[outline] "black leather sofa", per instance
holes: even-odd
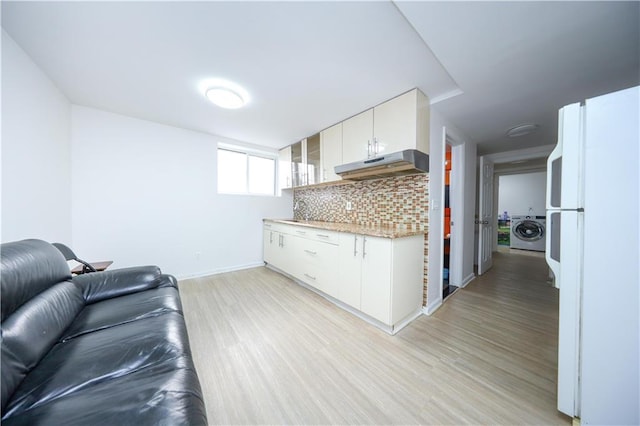
[[[67,263],[61,253],[49,243],[39,240],[25,240],[1,245],[1,371],[2,425],[206,425],[206,415],[200,385],[192,360],[176,280],[153,266],[137,267],[86,274],[72,278]]]

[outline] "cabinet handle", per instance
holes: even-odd
[[[297,230],[295,231],[299,234],[305,235],[306,233],[306,231],[303,231]]]
[[[283,235],[279,235],[279,245],[280,247],[284,247],[284,237]]]
[[[304,251],[309,254],[312,255],[316,255],[317,253],[317,252],[305,249]]]
[[[318,237],[327,238],[331,237],[329,235],[321,234],[316,234]]]
[[[305,275],[306,277],[315,281],[316,279],[316,277],[314,277],[306,273],[304,273],[304,277]]]
[[[370,158],[371,156],[371,142],[369,139],[367,142],[368,146],[367,147],[367,158]]]
[[[273,240],[273,233],[274,232],[270,231],[270,239],[269,243],[272,244]]]
[[[365,258],[366,254],[366,237],[367,236],[363,237],[363,259]]]
[[[374,156],[379,154],[379,146],[377,138],[374,137],[373,149],[374,151]]]
[[[357,236],[354,235],[354,257],[358,256],[357,255]]]

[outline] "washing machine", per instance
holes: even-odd
[[[513,215],[511,218],[510,248],[545,252],[546,236],[546,216]]]

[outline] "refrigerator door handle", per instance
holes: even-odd
[[[546,218],[547,237],[545,243],[545,257],[547,263],[554,275],[554,286],[558,289],[560,284],[559,281],[561,264],[560,263],[560,225],[561,211],[547,211]]]
[[[563,150],[562,137],[560,133],[558,139],[557,145],[550,154],[547,160],[546,198],[546,209],[556,209],[561,207],[561,194],[562,154]],[[560,114],[560,120],[562,124],[562,114]],[[559,131],[562,132],[561,126]]]

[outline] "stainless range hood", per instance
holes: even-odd
[[[394,176],[398,176],[416,174],[428,172],[429,160],[428,155],[420,151],[411,149],[383,155],[360,161],[341,165],[335,167],[335,173],[344,179],[353,180],[363,180]]]

